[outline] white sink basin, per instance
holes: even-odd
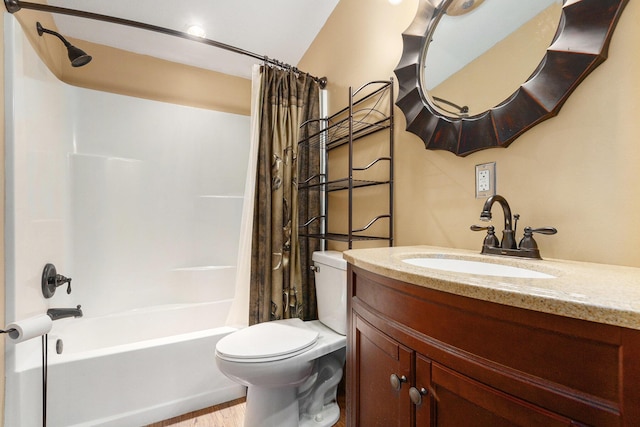
[[[402,259],[403,262],[413,265],[426,268],[458,273],[517,278],[544,279],[549,279],[557,277],[555,276],[541,272],[524,268],[516,267],[500,264],[485,262],[451,258],[423,257],[419,258]]]

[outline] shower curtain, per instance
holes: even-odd
[[[298,171],[307,176],[319,173],[319,156],[318,147],[302,148],[299,152],[300,127],[302,123],[319,117],[319,85],[313,78],[303,74],[263,65],[261,83],[262,87],[261,106],[259,113],[259,136],[253,221],[250,288],[249,324],[296,317],[308,320],[317,318],[313,275],[307,274],[311,252],[319,248],[319,243],[311,239],[298,240],[298,227],[301,216],[304,220],[319,215],[319,192],[298,193]]]
[[[251,135],[243,201],[235,282],[235,294],[226,324],[235,327],[248,327],[249,320],[251,261],[251,253],[253,214],[256,181],[257,157],[260,129],[260,113],[262,102],[262,74],[260,65],[254,65],[252,71],[251,116]]]

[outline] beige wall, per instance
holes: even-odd
[[[640,20],[640,4],[630,1],[621,18],[612,40],[609,59],[592,73],[574,92],[558,116],[540,124],[520,137],[510,147],[485,150],[461,159],[448,152],[425,150],[422,141],[413,134],[404,131],[406,123],[400,110],[396,108],[395,210],[396,245],[423,244],[479,250],[484,236],[469,230],[471,224],[478,223],[483,200],[474,199],[475,164],[497,161],[497,192],[507,198],[514,212],[521,214],[520,231],[525,226],[556,226],[560,232],[554,236],[539,236],[537,240],[544,257],[635,266],[640,267],[640,143],[640,128],[634,118],[640,111],[640,56],[636,53],[640,40],[640,29],[634,24]],[[301,69],[328,76],[331,111],[335,111],[347,102],[347,89],[365,82],[392,76],[402,51],[401,34],[412,21],[417,7],[417,0],[405,0],[398,6],[390,5],[387,0],[341,0],[331,17],[299,65]],[[497,224],[501,226],[502,214],[496,207],[494,211]],[[342,213],[330,210],[331,219],[335,219]]]

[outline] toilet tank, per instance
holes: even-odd
[[[339,334],[346,335],[347,287],[346,261],[342,258],[342,252],[334,251],[323,251],[319,252],[314,252],[312,258],[314,264],[316,293],[318,314],[318,320]]]

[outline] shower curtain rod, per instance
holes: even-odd
[[[302,71],[288,64],[242,49],[230,45],[205,38],[191,35],[187,33],[141,22],[78,10],[22,1],[18,0],[4,0],[5,6],[8,12],[12,14],[17,12],[22,9],[27,9],[39,11],[67,15],[123,25],[146,30],[160,33],[202,43],[236,53],[255,58],[269,64],[298,73],[308,74],[312,78],[317,81],[322,89],[326,88],[327,81],[327,77],[316,77]]]

